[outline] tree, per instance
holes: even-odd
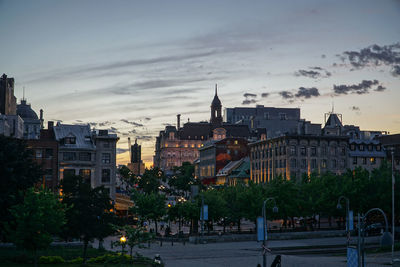
[[[103,186],[94,188],[91,188],[91,184],[80,176],[71,175],[64,178],[61,183],[62,195],[63,193],[62,202],[71,207],[66,213],[67,223],[64,232],[64,237],[80,238],[84,241],[83,258],[86,263],[86,255],[88,243],[96,238],[101,239],[113,232],[113,229],[111,223],[114,223],[115,216],[112,212],[113,207],[110,199],[108,193]]]
[[[10,212],[10,207],[23,202],[23,194],[19,194],[19,191],[25,191],[36,184],[41,178],[42,173],[41,169],[32,159],[32,155],[31,151],[27,149],[25,141],[0,135],[0,240],[6,238],[3,236],[4,230],[4,223],[11,221],[13,217]]]
[[[175,175],[169,181],[169,185],[174,187],[178,190],[184,191],[188,191],[190,190],[190,186],[194,184],[195,183],[194,174],[194,165],[188,162],[183,162],[181,167],[175,167],[174,170]]]
[[[163,172],[159,169],[157,168],[153,168],[151,169],[146,169],[144,173],[140,178],[138,176],[138,185],[139,189],[140,189],[147,194],[154,193],[158,192],[158,188],[160,184],[160,178],[161,180],[163,176]]]
[[[59,202],[58,198],[50,191],[43,189],[36,191],[31,187],[26,193],[23,203],[14,206],[9,210],[15,219],[15,231],[11,230],[10,233],[10,238],[16,246],[33,252],[35,267],[37,264],[37,250],[48,248],[53,239],[52,235],[58,234],[65,223],[65,205]]]
[[[137,247],[141,248],[142,246],[141,245],[154,239],[154,234],[148,232],[147,233],[145,228],[141,226],[136,226],[126,225],[118,228],[119,231],[121,236],[125,236],[126,238],[126,243],[130,249],[130,256],[132,257],[133,252],[133,248],[137,246]],[[120,240],[116,242],[120,243]]]
[[[147,220],[153,220],[155,223],[155,230],[157,236],[157,223],[166,213],[165,200],[165,196],[160,194],[154,193],[154,192],[147,194],[135,191],[134,192],[131,197],[135,205],[130,209],[134,214],[138,214],[142,219]]]

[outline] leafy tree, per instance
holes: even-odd
[[[5,238],[4,234],[4,223],[11,221],[13,217],[10,212],[10,207],[23,202],[23,194],[19,194],[19,191],[25,191],[36,184],[41,178],[42,173],[41,169],[32,159],[32,155],[31,151],[27,149],[26,144],[24,140],[16,139],[0,135],[0,240]]]
[[[226,205],[226,217],[224,220],[224,233],[225,231],[225,227],[227,222],[237,223],[239,233],[240,231],[240,225],[241,219],[245,216],[245,212],[247,204],[247,200],[245,194],[246,187],[242,184],[238,184],[238,185],[227,187],[222,191],[222,197],[224,198]]]
[[[257,217],[261,216],[262,214],[263,201],[265,200],[265,196],[266,194],[264,185],[260,184],[256,184],[250,181],[247,188],[244,193],[244,198],[247,199],[246,204],[247,208],[244,211],[244,217],[253,222],[256,224]]]
[[[227,216],[227,212],[226,203],[225,199],[222,196],[222,192],[218,190],[214,189],[209,189],[211,190],[203,191],[202,193],[204,197],[204,204],[208,205],[208,221],[209,225],[208,229],[209,231],[211,226],[212,228],[212,223],[218,221]],[[202,197],[198,198],[198,204],[201,208],[201,198]]]
[[[158,192],[158,188],[160,184],[160,179],[162,179],[164,175],[162,171],[160,169],[156,168],[151,168],[153,169],[146,169],[143,175],[139,178],[138,179],[138,185],[139,189],[140,189],[147,194],[154,193]]]
[[[136,247],[143,248],[142,244],[143,244],[150,241],[154,239],[154,234],[147,232],[145,228],[141,226],[137,226],[125,225],[126,226],[119,227],[117,228],[120,233],[120,237],[125,236],[126,238],[126,246],[127,244],[130,250],[130,256],[132,257],[133,252],[133,248]],[[117,241],[118,244],[121,245],[120,241]]]
[[[160,194],[154,193],[154,192],[147,194],[135,191],[131,197],[135,205],[130,209],[134,214],[138,214],[142,219],[147,220],[153,220],[155,224],[155,230],[157,236],[157,223],[166,213],[165,200],[165,196]]]
[[[190,186],[196,183],[195,179],[194,178],[194,165],[188,162],[183,162],[181,167],[175,167],[174,170],[175,175],[169,181],[169,185],[174,187],[178,190],[184,191],[188,191],[190,190]]]
[[[10,233],[10,238],[17,247],[31,251],[34,253],[34,259],[35,267],[37,264],[37,250],[48,248],[53,239],[52,235],[58,234],[65,223],[65,207],[52,192],[43,189],[36,191],[31,187],[25,194],[24,202],[14,206],[9,210],[15,219],[15,231],[11,230]]]
[[[110,200],[108,193],[103,186],[94,188],[91,188],[91,184],[81,177],[72,175],[64,178],[61,183],[62,195],[63,193],[62,202],[71,207],[66,214],[67,222],[66,227],[64,230],[64,237],[80,238],[84,241],[83,258],[86,263],[86,255],[88,243],[96,238],[101,239],[113,232],[113,229],[111,223],[114,223],[114,216],[112,212],[113,207]]]

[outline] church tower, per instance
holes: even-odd
[[[222,106],[221,102],[218,97],[217,92],[217,83],[215,86],[215,95],[213,100],[211,104],[211,117],[210,122],[214,127],[221,126],[222,124],[222,114],[221,109],[222,111]]]

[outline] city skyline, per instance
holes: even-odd
[[[400,109],[396,100],[400,99],[400,30],[396,23],[400,14],[400,3],[395,1],[306,1],[297,4],[286,1],[257,1],[250,4],[245,1],[229,1],[189,3],[181,1],[143,3],[123,1],[113,2],[112,6],[107,2],[0,1],[0,23],[7,26],[0,29],[1,36],[7,36],[7,42],[2,42],[0,71],[15,79],[15,94],[20,102],[25,86],[25,96],[36,112],[43,108],[45,120],[60,120],[64,123],[89,123],[97,128],[113,129],[120,137],[118,163],[126,163],[128,159],[127,136],[142,143],[143,159],[147,165],[152,162],[155,138],[166,124],[176,125],[176,114],[181,113],[183,122],[209,120],[211,103],[214,93],[214,83],[218,84],[218,91],[223,107],[253,107],[257,105],[280,107],[301,107],[301,117],[314,123],[323,123],[324,113],[331,111],[333,104],[337,113],[343,113],[343,123],[359,125],[363,130],[381,130],[396,133],[400,132]]]

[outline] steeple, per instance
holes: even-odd
[[[217,126],[216,127],[222,124],[222,111],[221,113],[222,106],[221,102],[218,97],[217,92],[217,83],[215,86],[215,95],[213,100],[211,104],[211,117],[210,121],[213,126]]]

